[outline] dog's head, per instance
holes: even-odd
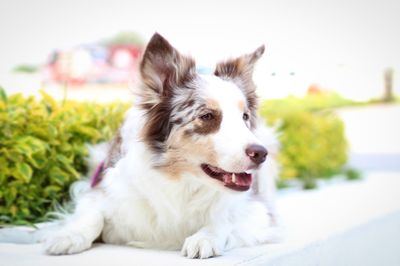
[[[267,152],[252,132],[256,125],[256,116],[257,100],[252,75],[254,65],[264,52],[264,46],[249,54],[217,64],[213,75],[201,75],[196,72],[195,62],[192,58],[182,55],[159,34],[155,34],[148,44],[143,56],[140,67],[142,83],[139,94],[140,99],[139,104],[146,114],[146,122],[143,131],[143,138],[155,156],[155,166],[163,170],[172,177],[179,178],[187,174],[209,184],[218,184],[223,187],[238,191],[245,191],[249,189],[252,181],[251,170],[256,168],[266,160]]]

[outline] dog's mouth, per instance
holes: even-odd
[[[202,164],[201,167],[204,172],[209,176],[222,182],[224,185],[226,187],[236,191],[246,191],[250,188],[252,180],[252,175],[246,172],[236,173],[227,172],[219,168],[206,164]]]

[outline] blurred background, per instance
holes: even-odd
[[[309,239],[313,236],[322,237],[368,222],[391,213],[397,213],[396,219],[390,218],[391,225],[360,231],[358,237],[352,238],[362,257],[377,262],[368,265],[399,265],[400,259],[393,250],[399,244],[400,204],[400,107],[399,103],[400,85],[400,2],[395,0],[340,1],[296,0],[267,1],[259,0],[182,1],[136,0],[0,0],[0,224],[29,224],[46,221],[48,211],[68,199],[69,185],[86,174],[87,145],[109,140],[120,125],[132,97],[130,89],[137,80],[137,66],[146,44],[154,32],[159,32],[182,52],[195,57],[199,71],[211,71],[219,60],[253,51],[262,44],[266,44],[266,52],[255,69],[254,77],[260,99],[260,113],[263,119],[279,131],[282,146],[278,158],[282,167],[278,182],[280,189],[278,203],[283,217],[288,221],[289,239]],[[331,256],[330,265],[337,265],[337,259],[356,257],[350,240],[346,238],[348,249],[341,244],[325,254]],[[303,193],[303,189],[320,188],[313,192]],[[367,265],[363,263],[349,263],[345,265]],[[382,258],[388,258],[390,263],[382,263]],[[342,250],[341,256],[335,256],[337,250]],[[303,259],[312,258],[307,253]]]
[[[262,44],[266,44],[266,52],[256,67],[254,77],[260,99],[260,113],[266,122],[276,126],[281,133],[282,150],[279,158],[283,168],[277,185],[287,187],[287,181],[300,180],[305,188],[316,188],[318,179],[344,174],[350,179],[359,179],[360,172],[377,171],[400,171],[399,83],[400,77],[400,37],[398,33],[400,5],[398,1],[329,1],[308,0],[304,1],[266,1],[256,0],[204,1],[106,0],[102,1],[52,0],[29,1],[17,0],[0,2],[0,83],[3,109],[7,114],[0,117],[3,128],[1,137],[6,148],[0,153],[8,170],[2,173],[4,182],[13,177],[27,182],[44,167],[48,171],[52,169],[64,188],[86,171],[80,156],[85,156],[85,150],[80,151],[63,148],[67,155],[63,162],[71,165],[66,169],[45,167],[40,163],[46,158],[45,143],[61,137],[51,148],[59,152],[60,143],[77,141],[81,148],[85,142],[94,143],[109,139],[118,126],[132,97],[130,88],[136,84],[140,59],[147,41],[156,32],[162,33],[179,51],[195,56],[199,71],[212,71],[217,61],[253,51]],[[74,119],[66,127],[64,118],[69,112]],[[51,127],[48,132],[38,132],[37,126],[44,122],[43,128]],[[30,95],[38,96],[43,102],[34,102]],[[66,139],[65,131],[70,133],[77,138]],[[67,100],[81,102],[81,104],[66,104]],[[26,123],[33,125],[32,131],[27,130]],[[12,206],[14,200],[8,200],[6,206]],[[18,198],[11,191],[10,198]],[[40,160],[39,147],[43,148]],[[35,108],[42,110],[38,116]],[[19,158],[12,152],[21,153]],[[54,164],[61,163],[56,157]]]
[[[259,65],[255,76],[261,97],[280,98],[290,95],[304,96],[309,90],[317,89],[334,91],[347,98],[361,100],[383,97],[385,73],[393,80],[393,94],[398,93],[399,87],[395,82],[399,80],[400,60],[398,26],[400,22],[398,1],[341,1],[267,1],[253,0],[245,1],[165,1],[147,0],[63,1],[42,0],[38,1],[4,0],[0,5],[1,48],[0,53],[0,84],[8,91],[21,91],[31,93],[40,88],[48,90],[58,97],[58,93],[53,90],[54,85],[62,84],[80,88],[81,93],[71,93],[70,97],[92,97],[83,92],[90,85],[105,84],[119,88],[133,77],[134,67],[144,45],[154,32],[158,31],[179,49],[195,56],[199,67],[212,68],[215,62],[224,58],[251,51],[262,44],[266,45],[266,53]],[[99,94],[96,98],[110,99]],[[107,91],[106,85],[102,90]]]

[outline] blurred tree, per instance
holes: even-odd
[[[36,65],[28,64],[22,64],[13,68],[13,72],[22,73],[26,73],[30,74],[31,73],[35,73],[39,71],[40,69],[40,67]]]
[[[126,31],[128,32],[121,32],[117,34],[111,38],[105,41],[105,44],[109,46],[116,45],[134,45],[139,47],[143,47],[145,44],[144,38],[139,34],[135,32]]]
[[[393,68],[386,68],[384,72],[384,94],[383,101],[386,102],[390,102],[394,100],[393,91],[393,80],[394,72]]]

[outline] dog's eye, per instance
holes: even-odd
[[[249,120],[249,115],[246,113],[244,113],[243,116],[243,120],[245,121]]]
[[[213,119],[214,119],[214,115],[211,113],[207,113],[207,114],[202,115],[201,114],[200,119],[204,121],[209,121]]]

